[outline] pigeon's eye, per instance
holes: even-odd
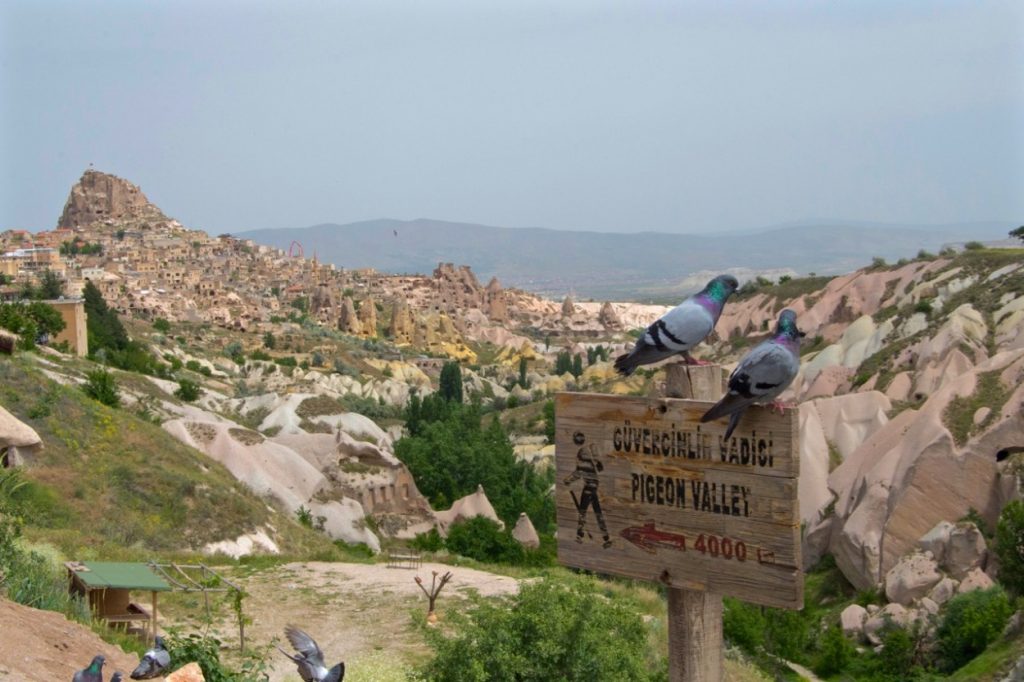
[[[798,336],[802,338],[805,337],[806,337],[806,333],[802,331],[798,331]]]

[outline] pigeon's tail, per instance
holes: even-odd
[[[738,423],[740,418],[747,407],[751,404],[751,400],[742,397],[734,394],[728,394],[705,413],[699,420],[703,423],[716,420],[726,416],[730,417],[724,438],[728,439]]]
[[[646,343],[642,337],[636,341],[636,345],[629,354],[623,354],[616,358],[614,366],[617,371],[624,376],[630,376],[638,366],[652,364],[672,356],[678,352],[670,349],[660,349],[656,346]]]

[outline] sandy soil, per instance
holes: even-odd
[[[70,680],[76,671],[86,667],[97,653],[105,655],[104,677],[107,678],[118,669],[126,675],[138,665],[138,656],[127,654],[118,647],[106,643],[90,630],[77,623],[70,622],[61,614],[33,609],[0,598],[0,680],[8,680],[12,682]]]

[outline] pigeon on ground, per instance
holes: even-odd
[[[344,678],[345,667],[343,661],[328,670],[325,665],[323,653],[313,638],[302,630],[290,625],[285,628],[285,633],[289,641],[299,655],[293,656],[279,647],[277,648],[291,660],[296,663],[298,672],[304,682],[341,682]]]
[[[729,421],[725,436],[728,440],[746,408],[755,403],[760,404],[773,402],[789,385],[798,373],[800,340],[805,334],[797,329],[795,312],[786,308],[781,313],[773,335],[752,349],[740,362],[728,379],[728,393],[701,418],[700,422],[707,422],[729,415]]]
[[[137,680],[144,679],[151,679],[160,676],[163,672],[170,664],[170,655],[165,646],[164,639],[160,636],[155,636],[155,646],[145,653],[136,669],[130,675],[131,679]]]
[[[106,658],[102,655],[96,655],[92,660],[88,667],[75,673],[71,682],[102,682],[102,668]]]
[[[110,679],[110,682],[122,682],[122,677],[123,677],[121,672],[115,672]]]
[[[623,375],[628,377],[638,366],[654,363],[676,354],[682,354],[688,364],[695,364],[695,360],[690,356],[689,351],[703,340],[712,332],[726,301],[738,288],[738,280],[730,275],[720,275],[709,281],[703,290],[684,301],[650,325],[636,342],[631,352],[619,356],[614,363],[615,369]]]

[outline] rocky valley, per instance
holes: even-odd
[[[621,378],[611,362],[670,307],[611,300],[554,300],[477,277],[471,266],[439,262],[430,274],[396,274],[330,265],[295,243],[287,249],[185,227],[148,201],[138,186],[90,169],[72,189],[55,230],[0,232],[0,297],[11,302],[56,276],[61,295],[40,297],[88,310],[78,337],[34,343],[2,331],[11,352],[0,356],[0,456],[28,482],[21,492],[27,542],[64,559],[192,557],[235,567],[279,556],[277,580],[303,570],[284,560],[334,562],[422,550],[458,566],[459,553],[448,548],[421,549],[431,536],[442,544],[473,519],[488,519],[514,540],[520,554],[550,567],[554,515],[546,493],[553,483],[553,394],[564,390],[653,397],[665,395],[664,362]],[[820,603],[808,608],[866,649],[880,646],[892,621],[928,642],[946,602],[999,580],[993,534],[1007,505],[1021,498],[1019,474],[1024,435],[1024,248],[973,243],[888,264],[882,260],[840,276],[751,278],[727,304],[713,334],[695,355],[731,369],[748,349],[768,335],[783,307],[795,311],[803,337],[798,375],[783,397],[799,410],[799,500],[805,570],[826,570],[846,587],[845,598],[874,594],[825,617]],[[512,495],[505,480],[467,460],[445,460],[459,439],[502,452],[490,458],[516,468],[525,495]],[[452,398],[474,423],[446,441],[418,419]],[[424,457],[443,461],[466,480],[446,484],[418,473]],[[131,345],[105,344],[97,309],[120,321]],[[293,580],[340,590],[337,565]],[[111,377],[117,401],[96,399],[97,372]],[[171,601],[168,609],[179,624],[188,622],[186,603]],[[374,645],[349,638],[335,644],[367,653]],[[746,659],[731,668],[735,680],[754,673]],[[1024,651],[1024,643],[1011,637],[1009,664]],[[403,649],[413,663],[425,656],[421,644]],[[266,584],[252,589],[266,602]],[[464,589],[483,589],[467,577]],[[286,679],[279,665],[270,679]]]

